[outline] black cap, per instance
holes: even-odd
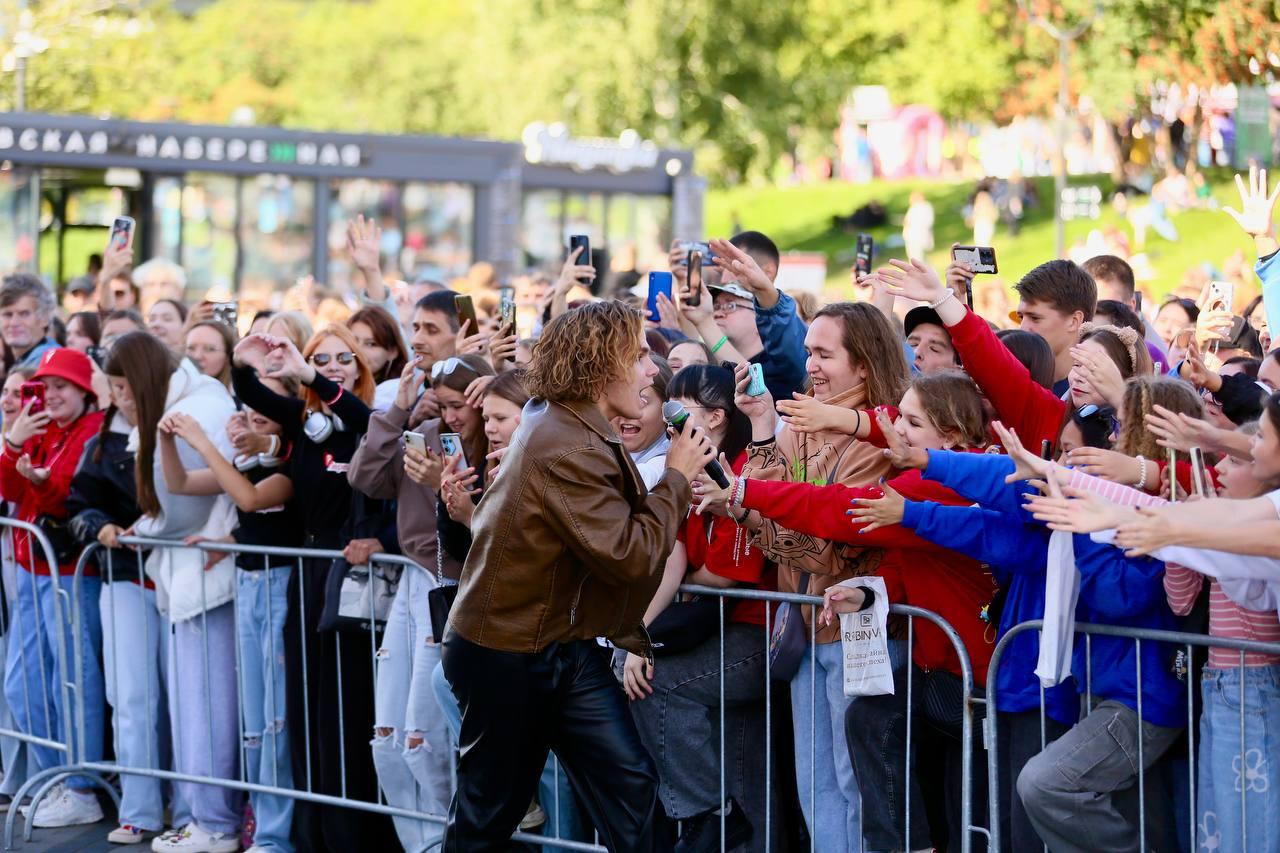
[[[904,335],[909,336],[916,327],[922,324],[932,324],[946,330],[946,325],[935,310],[923,304],[912,309],[904,317]]]

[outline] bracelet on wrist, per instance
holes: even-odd
[[[956,298],[954,291],[949,287],[945,289],[945,293],[935,301],[928,303],[928,307],[935,310],[949,300]]]
[[[728,341],[727,335],[722,335],[715,345],[711,347],[710,351],[713,356],[718,353]]]
[[[1144,491],[1146,487],[1148,476],[1148,461],[1144,456],[1140,455],[1136,457],[1139,465],[1139,478],[1136,484],[1137,490]]]

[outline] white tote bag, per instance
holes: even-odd
[[[887,620],[889,612],[889,602],[883,578],[871,576],[843,581],[840,585],[848,587],[865,587],[874,591],[875,600],[871,608],[857,612],[840,614],[841,635],[844,669],[844,696],[849,697],[894,694],[893,669],[889,658],[887,642]]]

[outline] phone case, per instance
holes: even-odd
[[[755,397],[762,396],[767,390],[763,377],[762,367],[758,364],[751,364],[749,367],[749,381],[747,389],[747,394]]]

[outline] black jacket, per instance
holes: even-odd
[[[94,543],[101,528],[107,524],[115,524],[122,528],[129,528],[142,514],[137,504],[134,474],[135,455],[127,449],[128,435],[109,431],[104,438],[96,435],[88,441],[79,467],[74,475],[66,505],[72,533],[83,546]],[[138,580],[141,576],[141,565],[144,555],[124,548],[113,551],[109,573],[107,560],[100,553],[97,561],[103,581]],[[101,460],[94,461],[101,440],[102,451]]]

